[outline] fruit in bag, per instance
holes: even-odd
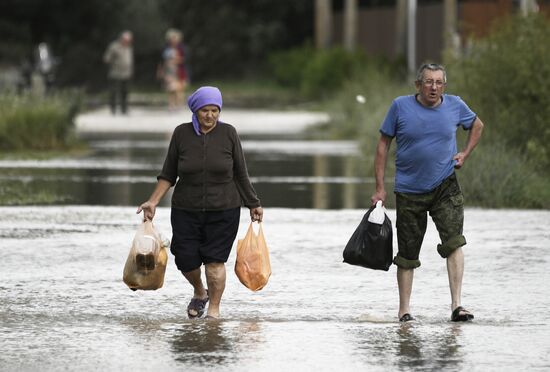
[[[131,290],[156,290],[163,286],[165,273],[168,257],[166,250],[166,246],[155,229],[151,221],[145,221],[139,226],[132,243],[132,245],[124,267],[123,276],[123,280]]]

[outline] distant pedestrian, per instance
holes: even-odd
[[[120,34],[118,39],[110,43],[104,54],[103,59],[105,63],[109,65],[108,80],[109,78],[110,92],[109,103],[112,114],[116,114],[117,102],[120,107],[121,114],[126,114],[128,109],[128,97],[129,83],[133,73],[133,37],[131,31],[125,31]]]
[[[419,255],[426,229],[428,212],[434,222],[441,240],[437,250],[441,257],[446,259],[451,298],[451,321],[464,321],[473,319],[473,314],[461,306],[461,294],[464,264],[464,255],[461,247],[467,243],[463,234],[464,200],[455,172],[462,167],[480,139],[484,124],[458,96],[444,94],[447,79],[444,67],[436,64],[424,64],[419,69],[415,82],[417,94],[398,97],[393,102],[380,128],[381,136],[377,146],[375,161],[376,190],[371,199],[373,204],[380,200],[384,202],[386,198],[384,179],[386,163],[391,142],[395,137],[397,142],[395,183],[398,251],[393,263],[397,266],[397,279],[399,291],[399,320],[403,322],[413,320],[409,305],[413,282],[414,270],[420,266]],[[456,132],[459,127],[470,131],[464,149],[457,151]]]
[[[36,47],[35,54],[35,71],[40,75],[46,94],[52,90],[55,80],[55,68],[57,63],[56,59],[53,55],[48,44],[43,42]]]
[[[157,74],[160,79],[162,79],[165,89],[168,94],[168,104],[170,109],[178,109],[182,107],[188,76],[185,62],[186,54],[183,44],[183,36],[181,32],[175,29],[169,29],[166,33],[166,45],[162,52],[162,60],[159,66]]]

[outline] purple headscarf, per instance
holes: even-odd
[[[190,109],[193,113],[192,118],[193,127],[196,134],[199,136],[201,135],[200,128],[200,124],[196,112],[201,108],[207,105],[217,105],[221,112],[222,106],[222,96],[220,91],[217,87],[205,86],[196,90],[188,99],[188,105]]]

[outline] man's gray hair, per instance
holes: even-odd
[[[423,74],[425,70],[436,71],[443,71],[443,75],[444,83],[447,83],[446,72],[445,68],[442,65],[433,63],[426,63],[421,65],[417,72],[416,79],[417,82],[421,82],[423,77]]]

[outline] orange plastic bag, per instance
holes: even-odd
[[[237,248],[237,253],[235,265],[235,272],[241,283],[252,291],[256,291],[260,290],[266,285],[271,274],[271,269],[268,249],[263,232],[261,223],[259,223],[259,231],[256,235],[251,222],[244,239],[238,241]]]
[[[155,290],[161,288],[164,282],[164,277],[168,258],[166,248],[151,221],[145,221],[139,226],[134,238],[132,244],[123,272],[123,281],[127,284],[130,289],[135,290],[139,289],[144,290]]]

